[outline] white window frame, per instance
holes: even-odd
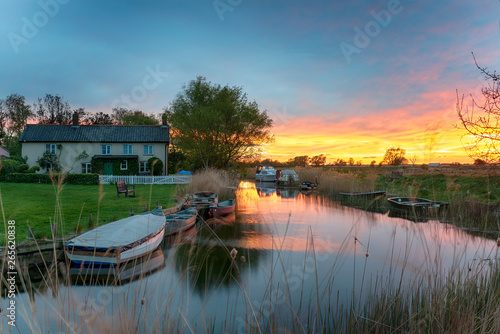
[[[92,170],[91,163],[82,163],[82,174],[88,174],[92,173]]]
[[[126,160],[122,160],[122,162],[120,164],[120,170],[127,170],[128,168],[128,161]]]
[[[154,155],[153,145],[144,145],[144,156],[150,156]]]
[[[140,173],[148,173],[150,172],[147,161],[140,161],[140,166],[139,164],[140,169]]]
[[[53,154],[55,155],[57,151],[57,147],[56,144],[45,144],[45,152],[48,153]]]
[[[111,145],[102,144],[101,147],[101,155],[111,155]]]
[[[132,155],[133,153],[133,145],[131,144],[123,144],[123,155]]]

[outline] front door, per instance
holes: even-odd
[[[104,163],[104,172],[103,170],[104,175],[113,175],[113,163],[111,162],[108,162]]]

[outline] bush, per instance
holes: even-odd
[[[54,178],[54,182],[57,182],[61,176],[64,177],[64,183],[71,184],[88,185],[92,184],[95,185],[99,184],[99,174],[52,174],[52,180],[50,174],[23,173],[11,173],[9,174],[0,176],[0,181],[4,182],[19,183],[52,183]]]
[[[28,173],[35,173],[39,171],[40,171],[41,168],[40,167],[35,165],[36,166],[33,166],[26,171]]]
[[[149,170],[153,172],[153,175],[161,175],[163,171],[163,163],[159,158],[155,157],[150,157],[147,162],[149,169]]]

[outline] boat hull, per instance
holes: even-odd
[[[235,204],[234,200],[228,200],[217,204],[219,205],[215,206],[211,206],[210,209],[210,215],[213,217],[219,217],[225,215],[227,215],[233,212],[235,208]]]
[[[104,225],[80,235],[70,240],[64,244],[64,250],[67,257],[70,261],[79,264],[114,265],[122,263],[148,254],[155,250],[161,242],[164,236],[165,218],[163,211],[159,208],[150,212],[129,217]]]
[[[99,252],[95,250],[81,251],[65,249],[66,255],[70,261],[78,264],[85,263],[92,263],[96,265],[115,265],[135,259],[146,255],[154,251],[160,244],[163,239],[165,230],[163,228],[161,231],[147,241],[125,251],[121,252],[114,250],[110,250],[106,252]]]
[[[166,216],[165,221],[166,222],[165,227],[165,237],[171,235],[181,232],[190,228],[196,223],[197,215],[197,208],[189,208],[189,209],[181,211],[177,213]]]

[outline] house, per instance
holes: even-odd
[[[7,159],[10,158],[10,152],[6,149],[4,147],[0,146],[0,159],[7,158]]]
[[[22,156],[28,158],[27,162],[30,167],[39,165],[44,168],[39,172],[45,172],[56,168],[56,163],[61,170],[73,173],[97,173],[107,175],[131,175],[150,174],[147,164],[148,159],[154,156],[160,159],[163,163],[163,174],[168,176],[168,160],[169,130],[167,125],[152,126],[126,125],[79,125],[78,116],[74,115],[72,125],[50,125],[30,124],[26,126],[19,140],[22,145]]]

